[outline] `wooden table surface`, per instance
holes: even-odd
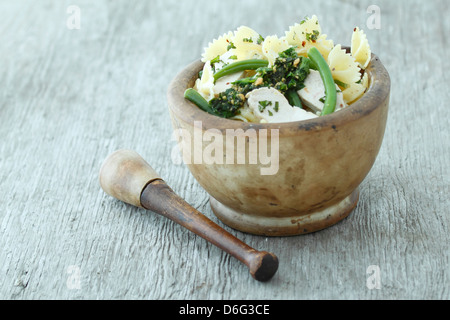
[[[367,22],[373,22],[372,1],[312,1],[307,5],[302,1],[77,1],[10,1],[0,2],[0,299],[389,299],[449,299],[449,224],[450,190],[449,51],[450,11],[447,1],[376,1],[380,14],[380,29],[368,29]],[[366,31],[372,48],[388,69],[392,81],[390,111],[384,142],[372,170],[362,184],[360,202],[349,218],[328,229],[304,236],[268,238],[241,233],[221,224],[210,210],[209,198],[184,165],[174,163],[171,157],[175,144],[167,108],[166,89],[172,78],[187,64],[199,58],[203,48],[212,38],[246,24],[263,35],[282,35],[289,26],[312,14],[318,15],[324,33],[336,43],[349,44],[353,27],[359,26]],[[270,282],[262,283],[252,279],[244,265],[209,243],[161,216],[119,202],[104,193],[98,184],[98,171],[106,155],[119,148],[130,148],[140,153],[181,197],[234,235],[256,248],[276,253],[280,261],[279,271]],[[69,5],[76,5],[80,10],[80,29],[69,29],[74,14]]]

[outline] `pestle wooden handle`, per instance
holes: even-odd
[[[257,251],[229,233],[191,206],[174,192],[159,176],[141,156],[132,150],[119,150],[110,155],[103,164],[100,170],[100,185],[106,193],[126,203],[152,211],[162,215],[177,223],[198,235],[236,258],[247,266],[253,278],[259,281],[267,281],[271,279],[278,269],[278,258],[272,253],[264,251]]]

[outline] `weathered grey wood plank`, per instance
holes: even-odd
[[[4,1],[0,5],[0,138],[0,297],[4,299],[402,299],[449,299],[449,214],[450,176],[448,168],[450,134],[447,113],[449,69],[447,32],[450,28],[448,4],[444,1],[377,1],[381,11],[381,30],[369,30],[365,28],[370,1],[316,1],[309,4],[273,1],[201,1],[79,1],[73,2],[35,1]],[[217,222],[209,207],[208,196],[183,165],[175,165],[169,157],[176,143],[171,140],[171,127],[166,105],[166,88],[173,76],[186,64],[198,58],[203,47],[213,38],[240,25],[247,25],[265,35],[281,33],[305,15],[318,14],[325,33],[337,43],[349,44],[352,27],[358,25],[365,29],[372,47],[386,65],[392,78],[391,109],[384,143],[373,169],[361,186],[361,201],[351,216],[332,228],[310,235],[286,238],[257,237],[225,228],[254,247],[275,252],[280,258],[280,272],[268,283],[258,283],[249,276],[245,267],[218,249],[166,219],[121,203],[105,195],[98,185],[98,170],[104,158],[116,148],[131,148],[141,153],[177,192],[195,207]],[[67,8],[72,3],[81,8],[81,30],[70,30],[66,28]],[[367,268],[372,265],[380,267],[381,288],[369,290]]]

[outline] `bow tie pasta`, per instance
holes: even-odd
[[[262,52],[264,56],[268,61],[269,62],[268,66],[271,67],[274,65],[276,58],[278,58],[280,52],[286,51],[286,50],[290,48],[290,46],[287,40],[282,38],[283,39],[280,39],[276,36],[270,36],[266,37],[262,45]]]
[[[272,122],[299,121],[321,116],[344,109],[362,97],[368,88],[370,80],[365,71],[369,64],[372,56],[366,33],[358,28],[353,29],[350,51],[345,49],[339,44],[335,44],[323,32],[316,15],[291,25],[282,38],[274,35],[263,38],[259,33],[247,26],[242,26],[215,39],[204,49],[201,60],[205,63],[193,88],[186,91],[185,97],[196,104],[205,111],[218,116],[246,122]]]
[[[233,32],[229,32],[216,39],[215,39],[211,42],[209,44],[202,55],[202,62],[206,62],[212,60],[218,56],[219,56],[227,52],[227,48],[233,37]]]
[[[371,57],[371,50],[366,36],[363,30],[360,30],[357,26],[352,34],[351,47],[351,54],[362,69],[365,69],[368,65],[370,61]]]
[[[250,28],[245,26],[240,26],[236,31],[233,38],[232,43],[236,50],[237,61],[248,59],[257,59],[262,58],[262,44],[260,40],[260,35],[255,31]]]
[[[344,87],[348,84],[354,83],[359,81],[361,76],[360,71],[358,64],[355,59],[351,54],[347,54],[346,51],[341,48],[341,45],[336,45],[331,51],[328,56],[328,64],[331,70],[334,79],[342,83]]]
[[[326,60],[327,59],[329,52],[333,49],[334,45],[332,40],[327,40],[327,34],[322,34],[322,30],[317,17],[315,15],[310,18],[306,18],[299,23],[292,25],[286,33],[286,38],[289,44],[296,47],[297,53],[306,57],[308,50],[312,47],[316,47]]]

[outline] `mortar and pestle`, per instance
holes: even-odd
[[[370,86],[361,98],[347,108],[326,116],[299,122],[279,123],[248,123],[222,118],[208,114],[183,97],[185,90],[192,87],[203,65],[201,61],[194,62],[181,71],[173,80],[168,89],[168,106],[174,130],[182,130],[194,139],[196,130],[203,136],[212,131],[222,133],[233,129],[238,138],[242,133],[246,153],[250,152],[250,140],[245,135],[251,130],[255,130],[257,140],[268,137],[260,134],[264,130],[277,132],[279,157],[277,172],[272,175],[261,175],[262,163],[233,164],[221,163],[195,163],[195,156],[204,153],[209,146],[202,144],[196,151],[195,140],[183,139],[179,142],[181,149],[195,147],[186,164],[192,174],[209,195],[212,211],[224,224],[242,232],[267,236],[291,236],[315,232],[332,226],[347,217],[357,205],[359,198],[359,186],[372,168],[382,144],[387,120],[390,90],[390,76],[377,56],[372,54],[371,62],[365,71],[369,76]],[[247,266],[254,279],[267,282],[278,270],[278,258],[272,253],[255,250],[227,232],[176,195],[149,165],[135,151],[119,150],[107,158],[100,172],[100,183],[105,192],[122,201],[160,214],[174,221],[232,255]],[[232,157],[239,156],[237,149]]]

